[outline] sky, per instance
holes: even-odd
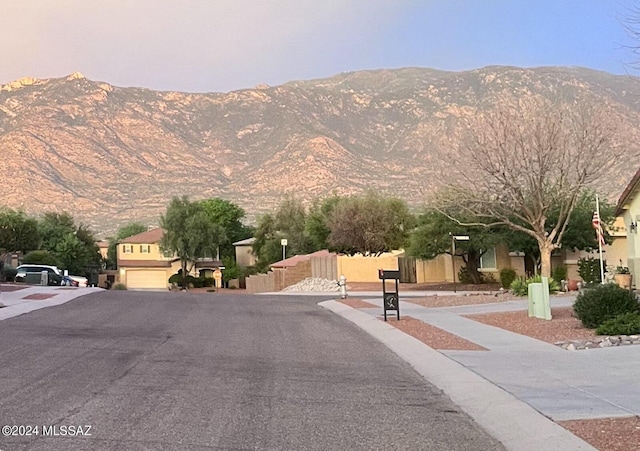
[[[80,72],[91,80],[107,82],[117,86],[193,92],[224,92],[253,87],[259,84],[277,85],[293,80],[324,78],[343,72],[380,68],[425,67],[443,70],[461,71],[492,65],[535,66],[581,66],[617,74],[640,75],[639,57],[629,48],[640,43],[632,38],[626,29],[634,7],[640,8],[640,1],[626,0],[55,0],[0,0],[0,85],[24,77],[53,78]]]

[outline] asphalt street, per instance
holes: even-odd
[[[315,305],[320,298],[208,294],[107,291],[81,297],[68,303],[0,321],[0,426],[9,425],[17,435],[0,436],[0,451],[29,450],[304,450],[395,449],[418,450],[499,450],[504,448],[445,396],[384,345],[344,319]]]

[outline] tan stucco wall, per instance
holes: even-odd
[[[337,273],[345,276],[348,281],[353,282],[375,282],[379,281],[378,274],[378,269],[398,270],[398,257],[405,254],[401,251],[397,251],[392,253],[385,253],[377,257],[368,257],[359,255],[353,256],[347,256],[341,255],[337,257]]]
[[[160,261],[165,261],[170,259],[165,257],[160,250],[160,246],[156,243],[157,244],[148,244],[150,247],[150,253],[142,253],[140,249],[141,244],[118,244],[118,260],[137,260]],[[133,253],[125,253],[123,247],[127,245],[133,246]],[[142,244],[142,246],[146,246],[146,244]]]
[[[451,259],[449,254],[442,254],[431,260],[416,260],[416,283],[433,283],[447,281],[447,273],[451,274],[451,270],[447,271],[447,268],[451,268]]]

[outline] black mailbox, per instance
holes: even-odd
[[[383,292],[383,302],[384,320],[387,321],[387,310],[395,310],[397,314],[397,319],[400,320],[399,305],[399,300],[398,285],[400,277],[400,270],[387,270],[379,269],[378,271],[380,280],[382,280]],[[387,293],[385,281],[388,280],[395,280],[395,292],[391,291]]]

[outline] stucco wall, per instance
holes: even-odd
[[[398,257],[405,254],[401,252],[399,253],[385,253],[377,257],[368,257],[359,255],[353,256],[348,256],[342,255],[337,257],[337,274],[345,276],[348,281],[355,282],[375,282],[379,281],[378,274],[378,269],[398,270]]]
[[[416,283],[430,283],[443,282],[447,280],[447,266],[451,268],[451,260],[450,256],[446,254],[442,254],[431,260],[416,260]],[[448,273],[452,273],[450,269]]]

